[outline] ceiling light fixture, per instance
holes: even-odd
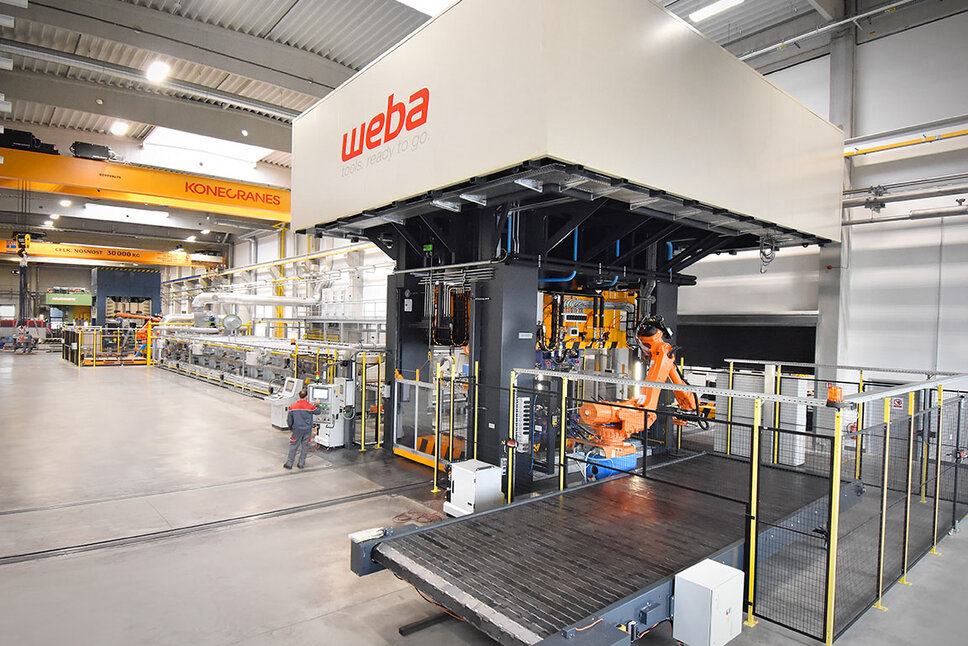
[[[45,226],[53,226],[53,221],[51,220],[45,220],[44,223]]]
[[[151,63],[145,71],[145,75],[148,80],[153,83],[159,83],[165,80],[168,76],[171,69],[169,65],[163,61],[157,60]]]
[[[184,239],[188,242],[194,242],[196,241],[196,237],[195,235],[191,235]]]
[[[70,217],[80,217],[92,219],[150,225],[165,226],[169,215],[167,211],[141,209],[124,206],[115,206],[96,203],[86,203],[82,212],[72,213]]]
[[[56,220],[60,218],[60,215],[58,214],[52,214],[49,216],[51,220]]]
[[[210,233],[210,230],[208,229],[204,229],[199,232],[203,235],[206,235]]]
[[[59,205],[62,207],[67,207],[71,206],[72,202],[71,201],[66,199],[63,199],[59,201]]]
[[[110,129],[111,133],[117,136],[121,136],[126,135],[130,127],[129,124],[122,121],[116,121],[111,124]]]
[[[689,18],[692,22],[697,23],[707,19],[735,6],[742,4],[743,0],[719,0],[703,8],[689,14]]]
[[[249,134],[247,130],[242,128],[241,133],[243,137],[247,137]]]

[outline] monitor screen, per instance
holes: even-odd
[[[312,386],[310,388],[309,396],[310,400],[324,402],[329,400],[329,396],[330,392],[328,387]]]

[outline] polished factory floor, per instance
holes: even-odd
[[[305,471],[282,469],[289,434],[270,427],[267,403],[157,369],[138,367],[76,368],[53,354],[22,356],[1,353],[0,368],[0,643],[21,645],[242,644],[492,644],[468,626],[450,620],[406,639],[397,633],[397,627],[438,613],[411,588],[385,571],[359,580],[349,569],[348,532],[395,523],[394,516],[439,511],[440,502],[431,500],[428,470],[375,452],[343,451],[310,454]],[[267,513],[296,508],[296,513]]]
[[[268,404],[160,370],[137,367],[76,368],[54,355],[13,356],[3,352],[0,357],[0,629],[1,642],[26,646],[54,644],[295,644],[400,645],[493,644],[485,637],[458,621],[443,622],[408,638],[398,635],[397,626],[437,614],[413,589],[386,572],[359,579],[349,572],[347,532],[394,523],[405,516],[438,511],[440,503],[431,498],[428,471],[375,453],[345,450],[310,454],[305,472],[282,470],[288,435],[268,425]],[[890,612],[869,612],[837,642],[846,646],[961,643],[964,581],[968,575],[968,537],[961,533],[941,543],[942,557],[927,556],[910,573],[915,587],[897,586],[884,598]],[[731,643],[742,645],[815,643],[762,622]],[[655,646],[674,644],[664,625],[640,642]]]

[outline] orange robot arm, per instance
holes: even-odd
[[[642,387],[639,396],[618,402],[583,404],[579,410],[580,419],[596,433],[593,444],[604,449],[607,457],[629,453],[634,449],[625,441],[631,436],[651,427],[657,418],[655,411],[662,389],[651,387]],[[644,320],[637,333],[640,346],[650,355],[650,364],[645,381],[659,383],[671,382],[678,385],[687,385],[676,367],[673,346],[664,339],[668,331],[660,318]],[[676,390],[675,395],[680,408],[687,411],[695,411],[699,408],[695,393]]]

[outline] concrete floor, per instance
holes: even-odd
[[[0,558],[25,554],[19,562],[0,563],[0,642],[27,646],[53,644],[326,644],[381,645],[494,644],[465,624],[451,620],[404,639],[396,627],[437,613],[407,585],[386,572],[359,579],[349,572],[347,532],[390,524],[401,512],[439,512],[440,502],[430,496],[429,471],[379,454],[346,450],[310,455],[305,472],[282,470],[288,435],[270,427],[267,403],[156,369],[135,367],[77,368],[52,355],[15,356],[0,353]],[[915,587],[896,586],[886,596],[887,613],[869,612],[837,642],[846,646],[885,644],[963,644],[964,581],[968,571],[968,538],[959,534],[942,542],[940,557],[928,556],[909,575]],[[784,645],[815,643],[762,622],[732,643]],[[314,503],[309,511],[226,524],[218,521]],[[656,646],[675,643],[664,626],[639,642]],[[81,546],[88,551],[50,556],[43,551]],[[177,528],[194,528],[172,536]]]

